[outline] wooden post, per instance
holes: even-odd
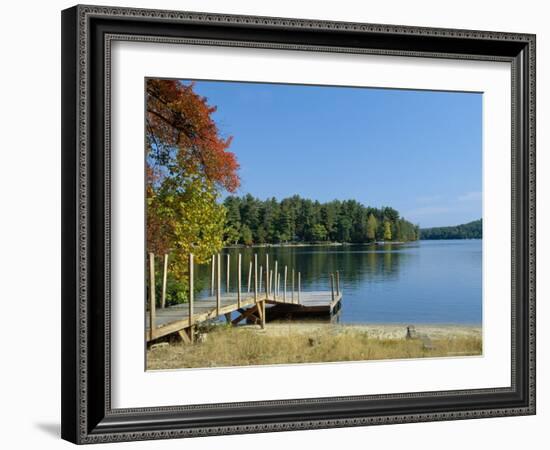
[[[189,316],[190,338],[192,342],[192,332],[191,328],[193,324],[193,312],[194,290],[194,256],[191,252],[189,255],[189,306]]]
[[[263,267],[261,264],[259,267],[259,284],[258,291],[261,292],[262,288],[263,269]]]
[[[156,323],[156,310],[155,287],[155,265],[154,260],[155,258],[154,253],[149,253],[149,260],[150,282],[150,300],[149,311],[150,339],[152,340],[154,336],[154,331]]]
[[[253,266],[252,259],[249,264],[248,278],[247,291],[249,293],[250,293],[251,287],[252,269]]]
[[[287,271],[287,267],[285,264],[284,271],[284,284],[283,297],[283,301],[286,302],[287,298],[287,275],[288,269]]]
[[[258,273],[257,258],[257,254],[255,254],[254,257],[254,299],[257,304],[258,284]]]
[[[274,298],[273,280],[273,269],[271,269],[269,275],[269,291],[273,296]]]
[[[266,273],[265,280],[265,289],[266,299],[267,299],[269,295],[270,285],[270,281],[269,260],[269,256],[266,252],[266,264],[265,275]]]
[[[275,264],[273,273],[274,273],[275,278],[274,285],[274,299],[276,299],[277,295],[277,280],[278,266],[278,262],[279,261],[275,260]]]
[[[339,275],[339,271],[336,271],[336,292],[338,297],[340,294],[340,290]]]
[[[218,316],[220,314],[221,304],[221,255],[217,253],[217,270],[216,297],[216,310]]]
[[[265,304],[265,300],[260,300],[256,305],[256,311],[260,321],[260,327],[263,329],[265,326],[264,307],[262,306]]]
[[[230,281],[230,256],[231,255],[227,254],[226,263],[226,292],[229,293]]]
[[[162,290],[161,303],[161,307],[165,309],[166,297],[167,280],[168,260],[168,254],[164,255],[163,276]]]
[[[333,303],[335,299],[334,286],[334,275],[332,272],[330,275],[331,293],[331,298]]]
[[[300,303],[301,284],[301,274],[302,273],[298,272],[298,289],[297,302]]]
[[[291,302],[294,303],[294,299],[295,281],[295,270],[293,267],[292,271],[291,282]]]
[[[237,265],[238,269],[237,280],[237,294],[238,306],[240,309],[241,305],[241,265],[242,261],[241,254],[240,252],[238,255],[238,261]]]
[[[212,263],[211,272],[211,296],[214,296],[215,286],[215,255],[212,255],[212,260],[211,265]]]

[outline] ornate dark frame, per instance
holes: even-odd
[[[535,35],[524,34],[244,16],[90,6],[76,6],[62,12],[62,437],[76,443],[88,443],[274,431],[535,414]],[[462,59],[506,61],[512,64],[512,355],[512,385],[503,388],[306,399],[131,409],[112,409],[110,399],[110,60],[110,45],[113,40],[137,40],[151,42],[254,47],[329,52],[340,52]]]

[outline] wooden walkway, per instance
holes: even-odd
[[[203,322],[223,317],[235,326],[242,321],[259,324],[263,328],[266,322],[266,304],[270,309],[302,315],[313,314],[325,314],[330,316],[339,309],[342,296],[339,279],[339,271],[329,275],[332,290],[301,292],[301,275],[297,272],[297,285],[295,281],[295,271],[284,267],[282,281],[277,262],[276,261],[273,270],[269,270],[269,256],[266,255],[265,266],[258,266],[257,254],[250,263],[246,288],[242,293],[241,254],[237,258],[238,280],[235,292],[221,292],[221,255],[212,258],[212,275],[211,296],[196,301],[193,294],[194,272],[193,255],[189,255],[189,287],[190,297],[188,303],[167,307],[156,308],[155,292],[150,290],[150,295],[146,321],[146,341],[152,341],[165,336],[176,333],[187,343],[193,342],[194,328]],[[155,286],[154,273],[154,255],[150,253],[150,285]],[[167,259],[165,255],[164,262],[162,305],[164,304]],[[229,255],[227,255],[226,291],[230,285]],[[267,281],[262,284],[262,278]]]

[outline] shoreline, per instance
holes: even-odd
[[[396,244],[394,245],[400,245],[423,241],[455,241],[482,240],[482,238],[451,238],[447,239],[419,239],[412,241],[383,241],[361,242],[305,242],[283,243],[269,243],[248,245],[242,244],[236,244],[223,247],[225,249],[238,249],[247,248],[252,249],[256,248],[287,247],[333,247],[348,246],[371,245],[376,245],[380,246]]]
[[[273,321],[275,322],[268,322],[264,330],[257,329],[258,333],[270,336],[280,336],[290,334],[301,334],[301,335],[328,331],[332,331],[336,333],[342,332],[353,331],[363,332],[372,338],[383,339],[401,339],[406,337],[407,327],[412,326],[417,333],[429,336],[431,338],[470,337],[480,337],[482,333],[482,326],[474,324],[425,324],[403,323],[379,323],[349,324],[335,324],[323,322],[294,321],[282,322]],[[243,325],[239,328],[254,330],[255,325]]]
[[[257,325],[228,326],[221,324],[203,328],[198,334],[196,343],[189,345],[176,340],[153,345],[147,349],[147,370],[165,370],[184,368],[232,367],[238,366],[341,362],[447,357],[482,356],[482,328],[476,325],[455,325],[435,324],[415,325],[411,337],[407,339],[407,324],[373,324],[347,325],[318,322],[289,322],[269,322],[263,330]]]
[[[402,244],[406,244],[412,242],[418,242],[419,240],[413,241],[384,241],[362,242],[358,243],[344,242],[309,242],[287,243],[269,243],[248,245],[242,244],[237,244],[223,247],[224,249],[247,248],[259,248],[282,247],[309,247],[313,246],[326,247],[332,246],[336,247],[343,246],[370,245],[379,245]]]

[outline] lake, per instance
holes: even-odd
[[[343,300],[338,319],[340,323],[472,324],[480,326],[482,319],[482,240],[429,240],[402,244],[280,247],[226,249],[231,255],[231,281],[236,279],[236,255],[241,252],[243,260],[243,285],[246,284],[249,263],[254,253],[258,254],[259,264],[265,262],[265,253],[269,253],[271,265],[277,259],[280,268],[287,265],[301,272],[302,291],[315,290],[330,290],[329,273],[339,270]],[[198,298],[208,294],[210,276],[208,267],[201,267],[198,271],[198,284],[206,287]]]

